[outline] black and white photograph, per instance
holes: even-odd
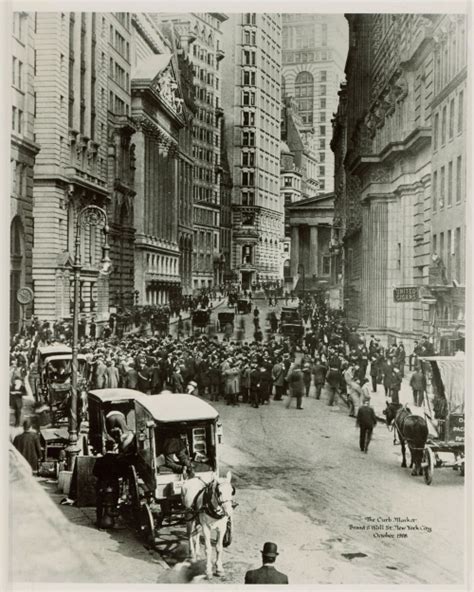
[[[5,14],[4,106],[9,124],[3,155],[10,199],[4,201],[5,266],[9,274],[5,359],[9,365],[8,484],[8,585],[12,588],[78,584],[157,585],[304,585],[312,589],[394,586],[470,590],[471,483],[470,436],[469,342],[466,323],[472,246],[469,223],[472,8],[468,2],[415,6],[337,5],[250,4],[216,13],[197,3],[187,13],[180,3],[94,3],[12,2]]]

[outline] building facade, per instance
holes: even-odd
[[[344,77],[344,65],[347,49],[347,28],[342,15],[327,15],[306,13],[282,15],[282,72],[286,96],[295,98],[305,131],[310,134],[313,130],[316,137],[318,153],[318,173],[319,189],[322,193],[332,191],[334,171],[333,158],[330,148],[331,130],[330,120],[337,107],[337,90]]]
[[[80,296],[80,311],[87,319],[94,315],[99,323],[108,319],[109,303],[108,278],[99,273],[103,239],[103,227],[78,224],[83,208],[92,204],[107,209],[110,199],[107,177],[107,106],[105,95],[108,83],[106,61],[108,37],[107,22],[96,13],[39,12],[34,15],[36,33],[34,90],[36,97],[36,116],[34,126],[36,141],[41,147],[36,159],[34,174],[34,216],[33,277],[35,297],[34,313],[42,319],[51,320],[70,318],[72,311],[72,266],[75,256],[75,241],[79,238],[81,267]]]
[[[287,213],[291,236],[291,275],[293,282],[293,289],[305,291],[305,290],[328,289],[330,284],[331,276],[331,256],[329,248],[332,231],[332,225],[334,209],[334,194],[328,194],[302,200],[287,207]]]
[[[143,305],[154,305],[167,304],[172,296],[180,291],[180,258],[178,220],[179,207],[178,190],[179,131],[186,125],[177,60],[165,38],[152,18],[146,14],[135,14],[132,23],[132,120],[137,130],[133,137],[135,163],[135,197],[134,218],[135,232],[134,283],[137,294],[137,303]]]
[[[135,191],[134,187],[135,167],[134,145],[132,139],[136,129],[131,118],[131,47],[133,14],[129,13],[103,13],[99,17],[105,25],[103,29],[108,39],[107,55],[105,61],[108,73],[106,96],[101,96],[101,101],[107,104],[108,148],[108,187],[111,198],[109,209],[110,245],[110,256],[112,263],[112,270],[109,282],[110,287],[109,291],[110,305],[117,309],[130,308],[135,303],[134,284],[134,243],[135,239],[134,218],[134,205]]]
[[[347,87],[340,92],[341,103],[335,122],[334,147],[339,168],[343,157],[344,174],[337,172],[335,225],[343,226],[344,262],[344,296],[347,313],[365,329],[389,341],[402,340],[407,344],[425,333],[436,339],[434,322],[437,314],[453,324],[463,320],[463,293],[454,283],[462,286],[464,263],[464,227],[462,221],[465,209],[464,154],[464,102],[466,67],[466,24],[463,16],[419,15],[386,15],[349,15],[350,47],[346,65]],[[446,307],[446,297],[452,303]]]
[[[12,110],[10,163],[11,167],[10,213],[10,331],[17,332],[22,326],[24,321],[32,317],[33,304],[20,305],[17,300],[17,292],[21,288],[33,289],[32,264],[32,251],[34,236],[33,203],[33,176],[35,159],[39,149],[34,137],[34,120],[36,112],[36,96],[34,92],[34,51],[35,21],[33,13],[14,12],[13,17],[11,89]]]
[[[232,267],[245,290],[254,282],[281,279],[281,240],[284,234],[284,221],[283,204],[280,197],[280,172],[281,18],[279,14],[264,14],[246,13],[232,15],[223,27],[223,40],[227,63],[223,73],[223,105],[225,113],[225,130],[226,144],[233,184],[232,195],[233,214],[232,225]]]
[[[221,106],[221,92],[222,86],[221,61],[224,57],[222,46],[222,25],[228,17],[221,13],[192,13],[190,14],[158,14],[153,17],[159,22],[172,22],[177,26],[182,38],[182,45],[185,49],[194,69],[194,87],[195,115],[193,121],[193,198],[194,204],[193,217],[193,289],[209,288],[222,282],[220,235],[220,180],[222,171],[220,163],[220,153],[221,119],[223,112]]]

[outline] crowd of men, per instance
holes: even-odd
[[[373,335],[367,343],[338,311],[330,311],[321,297],[309,296],[299,301],[300,314],[308,325],[303,341],[299,343],[279,335],[275,313],[270,315],[266,341],[262,335],[250,342],[241,338],[234,340],[230,334],[224,340],[204,334],[185,336],[178,331],[178,337],[153,335],[145,336],[137,334],[121,335],[81,336],[80,351],[87,359],[85,378],[90,388],[132,388],[150,394],[158,394],[165,390],[177,393],[192,391],[215,402],[223,397],[228,405],[248,404],[256,408],[288,395],[288,406],[294,398],[297,408],[301,410],[303,397],[308,396],[311,383],[315,386],[316,398],[320,398],[324,385],[328,393],[328,405],[336,407],[340,397],[348,405],[350,416],[356,416],[358,408],[370,395],[368,373],[373,393],[382,385],[386,395],[395,403],[399,403],[399,392],[407,364],[405,349],[402,343],[383,348]],[[33,326],[32,333],[14,338],[11,350],[11,397],[17,424],[20,425],[21,407],[18,403],[25,394],[25,380],[39,402],[36,350],[39,346],[59,340],[66,343],[71,340],[68,334],[55,335],[47,323]],[[415,349],[409,359],[409,367],[416,366],[417,356],[435,353],[430,342],[425,338]],[[258,306],[254,300],[253,321],[259,317]],[[415,400],[419,397],[420,385],[416,382],[416,394],[413,386]]]

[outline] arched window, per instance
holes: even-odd
[[[312,74],[306,70],[298,74],[295,80],[295,97],[298,107],[299,113],[302,118],[303,123],[313,123],[313,106],[314,84],[314,80]]]

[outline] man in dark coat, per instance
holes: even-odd
[[[42,451],[38,434],[31,429],[31,423],[27,418],[23,423],[23,433],[16,436],[13,441],[14,446],[23,456],[31,466],[34,473],[38,472],[38,464],[42,456]]]
[[[314,382],[316,391],[316,399],[320,399],[321,393],[322,388],[325,382],[328,369],[321,361],[319,357],[317,357],[314,364],[312,369],[314,378]]]
[[[426,382],[425,377],[420,367],[418,367],[413,373],[410,379],[410,385],[412,389],[413,395],[413,401],[415,406],[422,406],[423,402],[423,395],[426,388]]]
[[[362,452],[367,453],[373,430],[377,422],[374,410],[370,405],[370,398],[365,398],[363,405],[359,407],[356,419],[356,424],[360,429],[359,445]]]
[[[263,565],[259,569],[247,571],[245,575],[245,584],[271,584],[276,585],[289,584],[287,575],[280,572],[273,566],[278,555],[276,543],[266,542],[261,552]]]

